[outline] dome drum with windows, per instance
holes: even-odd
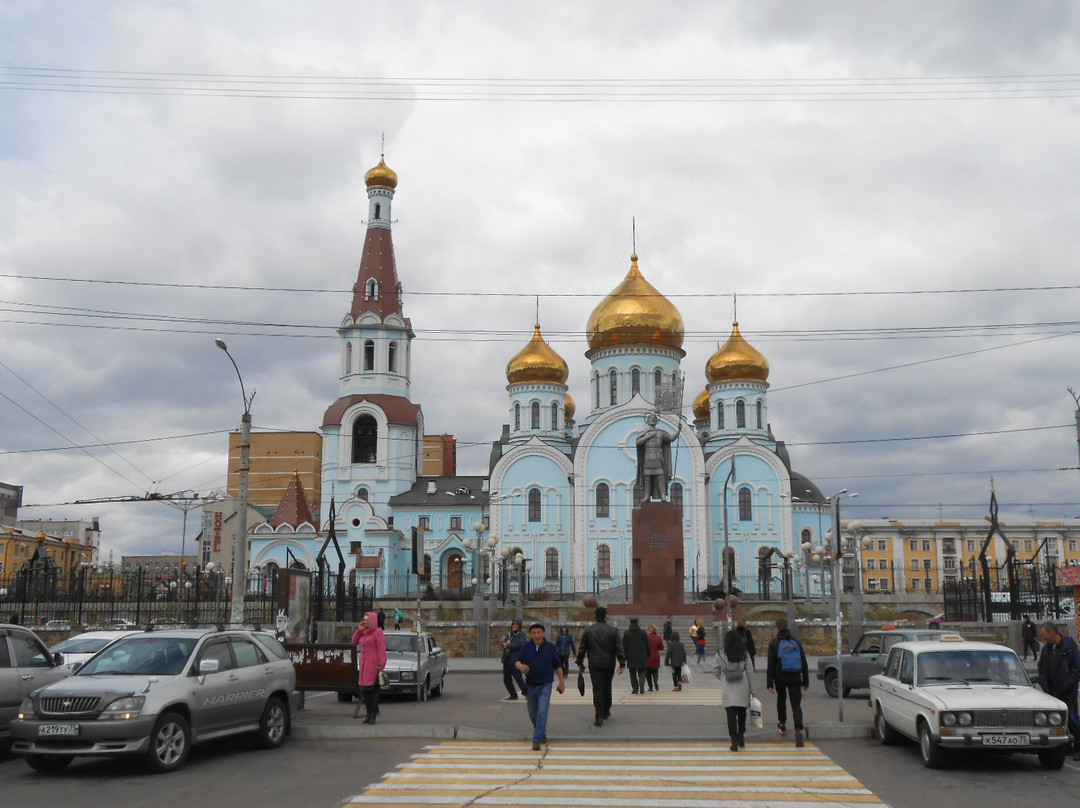
[[[565,384],[568,377],[568,365],[548,344],[541,335],[540,325],[536,323],[533,336],[528,344],[509,361],[506,370],[507,382],[512,385],[534,383]]]

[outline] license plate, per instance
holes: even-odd
[[[1030,744],[1030,736],[1027,734],[983,734],[982,738],[984,746],[1025,746]]]
[[[79,724],[44,724],[39,726],[38,736],[77,736],[79,733]]]

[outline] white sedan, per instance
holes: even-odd
[[[978,642],[942,642],[903,642],[892,647],[883,673],[870,677],[870,704],[874,711],[876,735],[883,744],[894,744],[904,735],[918,742],[923,763],[930,769],[942,766],[948,749],[965,749],[989,752],[1023,752],[1037,755],[1044,769],[1061,769],[1067,756],[1066,704],[1034,687],[1015,652],[1004,646]]]
[[[48,650],[53,653],[60,653],[63,659],[63,663],[69,673],[74,672],[74,668],[77,663],[84,663],[105,647],[118,639],[138,632],[130,630],[118,630],[114,631],[88,631],[74,636],[55,645]]]

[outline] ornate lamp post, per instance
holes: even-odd
[[[835,630],[837,661],[838,706],[840,723],[844,721],[843,702],[843,657],[841,629],[842,609],[841,610],[842,574],[837,576],[834,568],[832,578],[832,585],[835,602]],[[836,543],[835,562],[840,562],[843,555],[843,550],[840,538],[840,499],[846,496],[852,498],[858,497],[858,493],[848,493],[848,489],[843,489],[828,499],[831,504]]]

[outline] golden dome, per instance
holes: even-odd
[[[540,327],[537,323],[532,340],[508,362],[506,373],[508,384],[536,383],[547,383],[564,384],[568,376],[568,365],[546,342],[541,335]]]
[[[634,345],[651,344],[681,349],[684,336],[684,325],[679,310],[644,278],[638,267],[638,257],[635,253],[631,258],[631,268],[624,280],[592,311],[587,324],[587,336],[590,350],[617,345]]]
[[[706,363],[706,377],[710,383],[735,380],[766,382],[769,374],[769,363],[763,355],[747,343],[740,333],[737,320],[733,325],[731,336],[727,341]]]
[[[564,420],[567,422],[572,422],[576,413],[576,405],[571,395],[568,392],[565,396],[564,413]]]
[[[398,180],[397,174],[387,166],[383,156],[380,156],[380,161],[378,165],[370,169],[365,175],[365,183],[368,188],[375,187],[384,187],[395,190]]]
[[[695,421],[706,421],[710,419],[710,413],[711,403],[710,394],[707,388],[702,390],[694,400],[692,408],[693,416]]]

